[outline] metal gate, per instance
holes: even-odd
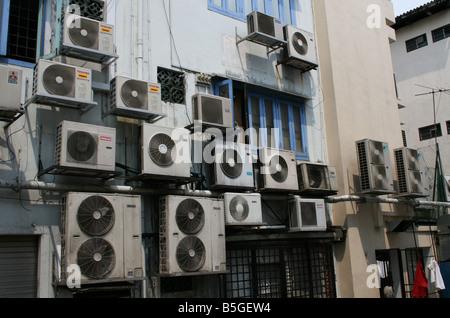
[[[38,252],[39,245],[37,236],[0,236],[0,298],[33,298],[37,297]]]
[[[332,247],[331,242],[289,241],[281,242],[268,242],[229,244],[227,248],[227,267],[230,271],[225,277],[225,292],[227,298],[335,298],[336,294]]]

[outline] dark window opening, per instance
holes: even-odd
[[[419,137],[421,141],[430,139],[438,137],[441,137],[442,135],[441,125],[439,124],[436,124],[428,126],[420,128],[419,129]]]
[[[424,35],[421,35],[412,39],[406,41],[406,46],[407,52],[410,52],[420,48],[428,45],[427,38],[426,34],[422,34]]]

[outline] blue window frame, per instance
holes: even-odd
[[[248,14],[253,11],[259,11],[281,20],[284,25],[289,24],[296,25],[295,0],[208,0],[208,9],[222,14],[245,22]]]
[[[250,141],[253,147],[259,148],[262,147],[269,147],[294,151],[298,160],[309,160],[309,155],[307,137],[305,109],[303,101],[289,99],[281,96],[267,95],[254,91],[248,93],[248,114],[250,130]]]

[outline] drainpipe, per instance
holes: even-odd
[[[144,16],[145,18],[144,9],[144,0],[137,0],[138,6],[138,11],[139,11],[136,16],[137,18],[137,40],[136,47],[137,53],[136,57],[137,67],[137,76],[139,80],[143,80],[143,70],[144,48],[144,42],[143,38],[144,30]]]

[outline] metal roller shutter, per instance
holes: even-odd
[[[38,262],[38,236],[0,236],[0,298],[33,298],[37,297],[37,284]]]

